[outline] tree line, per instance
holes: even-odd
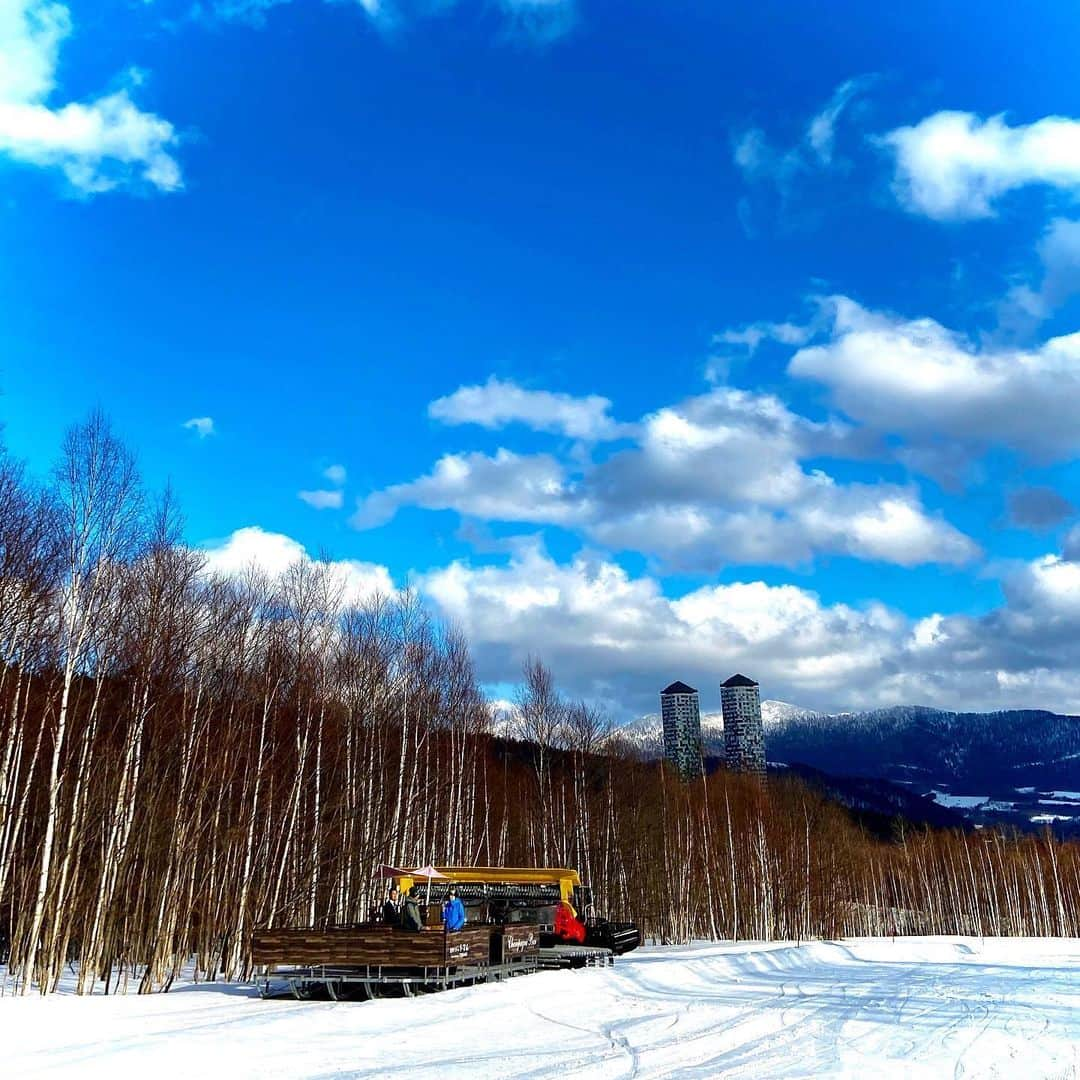
[[[694,938],[786,938],[893,933],[1080,934],[1080,862],[1077,846],[1042,837],[919,831],[885,844],[864,834],[841,810],[792,779],[760,781],[719,772],[685,785],[661,763],[643,759],[595,708],[566,700],[541,662],[526,663],[510,731],[497,734],[462,635],[434,618],[413,592],[353,598],[330,561],[302,559],[279,576],[209,574],[203,555],[185,546],[173,498],[146,493],[131,456],[99,414],[67,433],[51,482],[39,485],[8,457],[0,457],[0,953],[7,988],[51,990],[70,963],[83,993],[135,979],[141,991],[165,989],[191,959],[202,978],[250,975],[249,933],[258,926],[351,924],[366,919],[380,899],[374,873],[379,864],[570,865],[593,887],[598,907],[613,917],[636,919],[649,937],[675,942]]]

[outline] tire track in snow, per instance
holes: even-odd
[[[542,1080],[554,1075],[595,1078],[723,1077],[934,1076],[1076,1077],[1080,1056],[1080,942],[969,944],[951,939],[914,939],[891,946],[887,941],[723,946],[634,953],[610,969],[570,973],[545,973],[503,984],[453,990],[432,997],[367,1003],[263,1002],[227,994],[174,993],[165,998],[57,999],[32,1004],[0,1001],[0,1027],[16,1035],[4,1064],[12,1076],[143,1071],[152,1076],[203,1075],[382,1078],[392,1066],[418,1079],[503,1078]],[[19,1026],[25,1016],[42,1034]],[[225,1070],[222,1052],[238,1064]]]

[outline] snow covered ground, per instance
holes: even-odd
[[[864,1080],[881,1077],[1080,1077],[1080,941],[917,938],[792,944],[719,944],[643,949],[618,960],[614,969],[542,973],[495,985],[460,989],[409,1000],[345,1003],[260,1000],[251,986],[184,985],[163,996],[0,998],[0,1075],[15,1077],[62,1076],[223,1077],[462,1077],[857,1077]]]

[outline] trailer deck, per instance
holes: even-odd
[[[494,982],[542,970],[612,965],[613,953],[611,949],[574,945],[539,948],[540,933],[535,925],[517,923],[505,925],[472,925],[453,933],[432,926],[413,933],[380,924],[324,929],[283,929],[259,931],[252,937],[253,962],[264,969],[257,981],[261,997],[271,997],[290,992],[299,1001],[325,995],[333,1000],[354,996],[364,1000],[393,995],[405,996],[483,982]]]
[[[402,996],[447,989],[457,986],[499,981],[538,970],[538,958],[530,958],[503,964],[481,964],[451,967],[429,967],[410,969],[385,968],[380,966],[348,967],[321,965],[277,969],[261,977],[258,984],[260,997],[272,997],[287,992],[299,1000],[308,1000],[322,993],[334,1000],[358,995],[361,1000],[371,1000],[397,992]]]
[[[414,990],[433,990],[500,979],[537,970],[539,934],[534,926],[473,925],[451,933],[435,926],[412,932],[378,923],[346,927],[269,929],[254,933],[252,941],[252,960],[265,970],[259,981],[261,995],[270,997],[283,988],[300,1000],[324,993],[333,999],[356,994],[366,1000],[394,992],[409,996]]]

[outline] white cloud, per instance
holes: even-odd
[[[736,328],[729,328],[713,335],[712,344],[717,351],[709,357],[704,369],[704,375],[707,382],[714,385],[723,384],[727,382],[734,363],[753,356],[764,341],[774,341],[782,345],[794,346],[804,344],[819,331],[821,318],[819,313],[805,324],[798,324],[788,321],[777,322],[759,321]]]
[[[793,518],[822,549],[839,551],[857,558],[910,566],[932,563],[960,565],[972,561],[980,551],[975,543],[940,517],[927,514],[913,492],[884,485],[852,485],[845,489],[831,488],[835,496],[794,509]]]
[[[483,681],[504,685],[517,681],[524,658],[537,655],[552,667],[561,686],[572,694],[607,703],[619,718],[655,710],[657,690],[675,677],[687,679],[715,701],[719,680],[740,669],[760,680],[764,693],[810,707],[869,706],[916,703],[968,709],[1042,706],[1080,712],[1080,665],[1074,645],[1080,632],[1080,565],[1051,554],[1006,568],[1003,584],[1007,603],[981,617],[936,613],[916,621],[881,603],[826,604],[810,589],[755,580],[705,586],[669,597],[649,575],[634,576],[610,560],[582,553],[568,563],[557,563],[537,543],[523,544],[499,565],[472,566],[463,560],[432,569],[414,579],[422,594],[466,633]],[[312,561],[301,544],[285,535],[250,526],[205,549],[208,572],[239,576],[254,566],[276,579],[297,561]],[[394,590],[386,567],[350,560],[328,562],[351,603]]]
[[[907,702],[973,710],[1040,705],[1069,712],[1080,709],[1080,666],[1073,643],[1080,628],[1080,569],[1051,555],[1020,566],[1005,583],[1009,603],[983,617],[935,614],[916,621],[876,601],[864,605],[824,604],[815,592],[795,586],[752,581],[697,588],[677,597],[666,597],[654,578],[633,576],[615,563],[583,556],[561,565],[534,546],[500,566],[474,567],[460,561],[420,576],[419,585],[445,615],[461,626],[470,640],[482,679],[492,683],[515,682],[525,656],[540,655],[569,693],[607,702],[618,717],[655,710],[658,690],[677,676],[701,688],[704,700],[717,699],[719,680],[740,669],[760,680],[764,694],[812,707],[870,707]]]
[[[773,184],[785,200],[790,193],[797,177],[813,168],[806,156],[801,143],[785,151],[773,147],[763,129],[752,128],[734,136],[732,147],[733,160],[747,181],[766,182]]]
[[[838,487],[827,481],[807,491],[800,501],[780,511],[758,506],[728,510],[710,507],[707,503],[649,507],[599,520],[586,530],[589,537],[611,549],[639,551],[658,556],[674,569],[715,570],[730,562],[791,565],[807,561],[820,554],[837,554],[909,567],[929,563],[961,565],[978,556],[978,546],[942,518],[926,513],[913,492],[892,485]]]
[[[74,188],[86,194],[98,193],[138,181],[163,192],[182,187],[180,168],[168,150],[178,141],[171,123],[136,107],[126,88],[85,103],[48,104],[54,90],[60,44],[72,32],[68,7],[50,0],[0,0],[0,152],[21,163],[60,169]]]
[[[1070,561],[1053,554],[1049,554],[1030,562],[1014,572],[1006,584],[1006,592],[1014,609],[1038,612],[1043,619],[1063,619],[1070,625],[1080,624],[1080,563]]]
[[[194,431],[200,439],[206,438],[216,434],[213,418],[206,416],[192,418],[184,422],[182,426],[183,428]]]
[[[268,532],[257,526],[249,526],[235,531],[226,539],[205,549],[207,571],[228,576],[237,576],[254,567],[273,578],[279,577],[294,563],[308,557],[301,543],[283,534]]]
[[[1059,305],[1062,301],[1080,290],[1080,221],[1055,217],[1049,224],[1038,246],[1038,253],[1045,273],[1039,290],[1046,307],[1051,310]]]
[[[411,482],[392,486],[360,501],[351,523],[358,528],[370,528],[389,522],[401,506],[414,505],[431,510],[452,509],[464,514],[490,520],[515,521],[566,522],[578,515],[579,509],[568,486],[563,467],[549,455],[519,455],[500,448],[493,457],[478,453],[445,455],[437,461],[431,473]]]
[[[610,505],[639,505],[642,501],[670,504],[681,500],[783,506],[799,498],[816,481],[799,467],[798,458],[826,453],[842,444],[847,433],[843,425],[810,422],[790,411],[776,396],[720,387],[706,393],[654,411],[641,421],[637,445],[610,458],[596,469],[592,484]]]
[[[911,672],[932,664],[937,685],[958,697],[965,686],[973,707],[1044,707],[1070,712],[1080,711],[1080,666],[1074,645],[1080,633],[1080,566],[1055,554],[1050,554],[1005,568],[1002,578],[1005,604],[979,618],[956,615],[936,616],[933,626],[921,626],[924,652],[907,659]]]
[[[344,503],[344,493],[341,489],[347,478],[346,468],[340,464],[331,464],[322,471],[321,476],[335,487],[328,489],[324,488],[298,491],[298,497],[308,505],[318,510],[329,509],[340,509]]]
[[[328,564],[343,584],[343,599],[349,604],[360,604],[375,596],[390,596],[396,590],[391,574],[385,566],[358,560],[335,560]]]
[[[298,493],[298,497],[310,506],[316,509],[341,509],[344,497],[342,490],[303,490]]]
[[[36,2],[32,0],[1,0],[0,5],[0,74],[0,101],[28,101],[43,98],[53,90],[55,71],[60,44],[72,32],[69,10],[62,3]]]
[[[825,166],[832,163],[836,126],[841,114],[858,92],[864,88],[870,80],[866,76],[846,81],[837,88],[829,102],[809,123],[806,134],[807,141],[820,162]]]
[[[485,384],[461,387],[450,395],[438,399],[429,404],[428,413],[432,418],[451,425],[474,424],[490,429],[500,429],[514,423],[520,423],[535,430],[558,433],[569,437],[591,441],[615,437],[619,429],[609,414],[611,402],[606,398],[595,395],[581,397],[541,390],[527,390],[510,381],[491,376]]]
[[[510,20],[513,26],[541,43],[552,41],[567,34],[578,22],[578,14],[576,0],[498,0],[499,6]]]
[[[573,457],[565,461],[548,454],[520,455],[502,448],[493,456],[477,453],[444,455],[428,475],[372,494],[360,502],[352,523],[362,529],[384,524],[404,505],[445,510],[487,520],[564,526],[612,549],[642,551],[682,569],[714,569],[728,561],[794,564],[825,552],[910,565],[926,562],[963,563],[978,553],[975,545],[941,518],[925,512],[914,489],[888,484],[840,484],[820,469],[809,471],[799,463],[804,458],[862,453],[861,436],[845,424],[811,421],[792,413],[777,397],[722,387],[653,412],[625,430],[635,432],[634,445],[596,463]]]
[[[1080,292],[1080,221],[1056,218],[1051,221],[1040,240],[1037,250],[1042,270],[1042,276],[1038,286],[1033,288],[1030,283],[1018,284],[1011,288],[999,307],[999,322],[1004,329],[1022,333],[1033,329],[1052,315],[1066,300]]]
[[[877,140],[895,154],[895,186],[900,199],[910,210],[938,220],[963,220],[993,216],[997,200],[1006,193],[1029,184],[1041,184],[1071,191],[1080,190],[1080,121],[1054,115],[1026,125],[1009,126],[1001,114],[984,120],[970,112],[942,111],[927,117],[914,126],[900,127]]]
[[[937,442],[943,439],[957,440],[975,449],[1003,443],[1042,459],[1065,459],[1080,451],[1080,430],[1075,419],[1080,408],[1080,333],[1054,338],[1034,349],[980,347],[929,318],[909,320],[868,310],[844,296],[832,300],[833,320],[829,342],[798,350],[787,368],[795,376],[817,380],[830,388],[835,402],[847,415],[882,431]]]
[[[774,167],[774,153],[763,130],[759,128],[752,128],[735,137],[733,144],[733,160],[747,178],[755,178]]]
[[[328,567],[342,590],[342,598],[345,603],[360,603],[375,595],[390,595],[394,590],[393,579],[385,566],[354,560],[334,560],[327,562],[312,560],[300,542],[283,534],[266,531],[256,525],[235,530],[227,539],[203,548],[208,573],[239,577],[253,568],[273,579],[279,578],[296,562],[306,562]]]
[[[802,325],[786,322],[766,322],[762,321],[749,324],[739,329],[730,329],[714,334],[714,343],[724,345],[734,345],[744,347],[750,354],[754,353],[763,341],[772,340],[787,345],[800,345],[807,341],[812,335],[815,329],[814,324]]]
[[[263,26],[266,12],[283,4],[291,2],[291,0],[210,0],[208,6],[214,15],[221,19],[228,19],[244,21],[256,26]],[[194,17],[203,17],[208,13],[197,4],[192,8]]]
[[[578,17],[576,0],[495,0],[495,7],[501,12],[505,26],[512,32],[524,35],[541,44],[552,41],[569,32],[577,22]],[[392,32],[413,21],[443,14],[465,4],[467,0],[354,0],[356,4],[380,31]],[[292,0],[212,0],[211,9],[219,18],[244,20],[260,26],[268,11]],[[327,3],[340,3],[342,0],[323,0]]]
[[[750,128],[735,136],[732,143],[733,160],[746,179],[756,181],[769,180],[785,197],[800,176],[832,168],[839,163],[834,160],[837,127],[843,113],[851,104],[876,78],[872,75],[863,75],[848,80],[838,86],[824,107],[809,120],[797,142],[786,149],[774,147],[765,132],[759,128]]]
[[[266,13],[274,8],[290,3],[292,0],[207,0],[208,10],[219,18],[243,21],[256,26],[262,26],[265,21]],[[389,28],[396,24],[398,16],[396,5],[382,0],[352,0],[355,6],[359,8],[378,25]],[[201,17],[208,13],[201,7],[197,5],[193,9],[194,17]],[[324,0],[328,3],[337,3],[341,0]]]

